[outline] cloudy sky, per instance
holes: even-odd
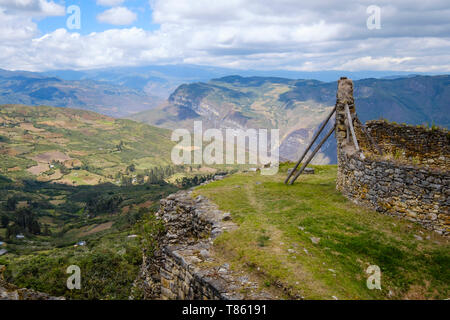
[[[361,0],[357,1],[343,0],[150,0],[0,0],[0,69],[39,71],[55,69],[85,69],[115,66],[126,66],[160,64],[192,64],[263,70],[277,69],[311,71],[332,70],[367,71],[450,72],[450,0]],[[370,6],[380,7],[380,28],[368,28],[367,21],[374,23]],[[77,22],[73,5],[78,6],[80,14],[80,29],[72,29]]]

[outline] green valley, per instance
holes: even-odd
[[[0,248],[0,265],[6,265],[5,279],[18,286],[45,292],[51,295],[77,299],[126,299],[132,295],[136,300],[140,297],[133,283],[136,278],[142,261],[142,242],[152,229],[158,226],[153,214],[158,208],[160,199],[180,189],[195,185],[213,177],[219,169],[197,166],[171,165],[170,153],[174,143],[170,141],[170,131],[127,120],[115,119],[92,112],[65,108],[41,107],[30,107],[18,105],[2,105],[0,109]],[[66,268],[71,265],[79,265],[83,270],[84,288],[81,292],[68,290],[65,284],[67,279]],[[142,228],[147,228],[143,236]]]

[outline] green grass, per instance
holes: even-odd
[[[142,258],[140,238],[126,238],[130,231],[119,232],[115,230],[106,234],[91,237],[86,247],[72,247],[56,248],[39,252],[35,254],[18,256],[8,255],[0,258],[0,263],[7,265],[6,279],[20,287],[30,288],[57,296],[64,296],[69,299],[128,299],[133,289],[132,285],[137,276]],[[67,290],[66,281],[68,277],[66,270],[69,265],[78,265],[81,270],[81,290]]]
[[[224,234],[215,241],[216,252],[232,262],[234,268],[257,274],[266,286],[278,292],[281,283],[286,290],[282,294],[286,299],[301,295],[307,299],[330,299],[334,296],[340,299],[417,299],[448,298],[450,278],[450,252],[447,240],[412,223],[375,212],[353,204],[335,190],[336,166],[316,166],[316,175],[302,175],[293,186],[283,184],[287,168],[285,164],[276,176],[264,176],[254,173],[236,174],[223,180],[198,188],[195,193],[204,195],[219,205],[220,209],[231,212],[233,219],[240,226],[237,230]],[[381,290],[369,290],[366,285],[368,266],[374,264],[381,268]],[[310,237],[320,238],[320,243],[314,244]],[[413,235],[419,235],[425,240],[416,240]]]
[[[141,238],[126,238],[130,234],[142,234],[139,229],[143,223],[151,226],[153,220],[146,222],[157,209],[160,199],[179,189],[172,185],[150,185],[116,186],[111,184],[91,186],[69,186],[45,183],[32,184],[28,182],[18,190],[14,190],[14,186],[10,185],[0,189],[0,197],[15,191],[16,196],[29,198],[35,202],[41,199],[36,210],[42,229],[45,223],[53,233],[49,235],[38,235],[26,234],[26,240],[18,240],[13,237],[6,239],[5,228],[0,229],[0,240],[7,243],[8,254],[0,257],[0,265],[6,265],[6,280],[18,286],[48,293],[55,296],[64,296],[70,299],[127,299],[133,292],[133,282],[137,277],[142,258],[142,249]],[[99,196],[115,196],[119,196],[123,199],[116,212],[105,213],[101,212],[92,217],[87,217],[85,203]],[[65,272],[66,268],[73,264],[80,266],[82,273],[82,290],[68,291],[65,285],[68,276]],[[52,199],[64,199],[64,203],[51,206],[46,201]],[[81,240],[86,241],[88,246],[75,248],[74,244]],[[12,218],[15,212],[7,212],[0,205],[0,214],[6,214]],[[92,229],[108,222],[104,228]],[[145,209],[138,206],[147,203]],[[48,200],[44,201],[43,195],[48,196]]]

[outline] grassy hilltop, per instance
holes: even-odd
[[[273,176],[262,176],[256,173],[241,173],[199,188],[194,193],[206,196],[218,205],[221,210],[231,212],[232,218],[240,227],[236,230],[222,235],[215,241],[215,254],[232,263],[232,267],[254,274],[268,289],[272,289],[280,298],[333,299],[401,299],[449,298],[450,253],[448,240],[415,224],[365,209],[350,202],[335,190],[336,166],[315,166],[316,175],[302,175],[293,186],[283,184],[288,165],[283,165],[279,173]],[[381,270],[381,290],[369,290],[366,285],[367,276],[366,271],[369,265],[378,265]]]

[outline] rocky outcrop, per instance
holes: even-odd
[[[34,291],[29,289],[19,288],[0,279],[0,300],[66,300],[62,297],[54,297],[47,294]]]
[[[271,299],[272,295],[259,289],[257,283],[251,280],[249,276],[240,272],[233,271],[228,263],[218,260],[213,253],[213,240],[222,233],[232,230],[237,227],[231,220],[230,214],[222,212],[213,204],[204,197],[199,196],[195,199],[192,198],[192,191],[181,191],[161,200],[160,209],[156,215],[165,222],[166,232],[159,242],[159,248],[152,257],[145,257],[142,270],[145,286],[145,299],[206,299],[210,300],[247,299]]]

